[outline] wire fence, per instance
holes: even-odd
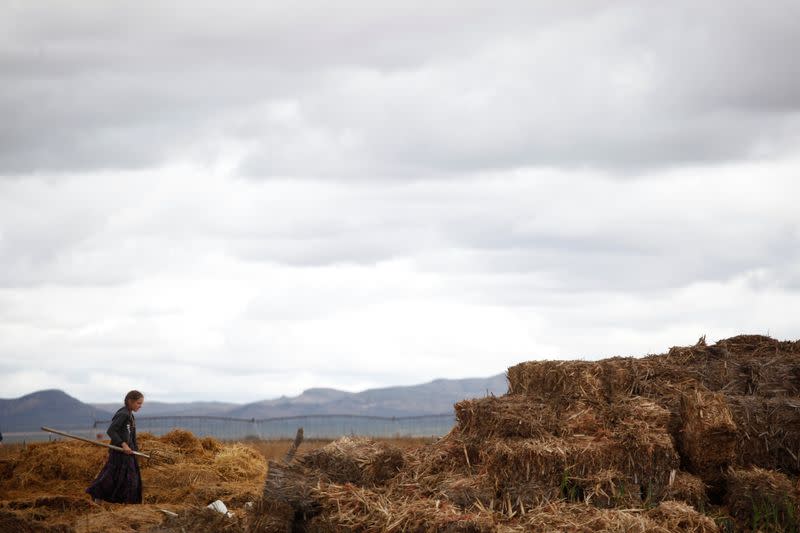
[[[210,416],[156,416],[136,418],[137,432],[149,432],[155,435],[162,435],[176,428],[185,429],[200,437],[209,436],[223,440],[238,440],[251,438],[268,439],[293,438],[298,428],[303,427],[306,438],[332,439],[347,435],[353,435],[390,438],[395,437],[424,437],[444,435],[452,429],[456,419],[452,413],[447,414],[395,417],[387,417],[356,415],[305,415],[259,419],[250,419]],[[108,419],[94,422],[94,429],[98,433],[104,432],[110,422]]]

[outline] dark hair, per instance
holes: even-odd
[[[126,408],[129,407],[129,401],[136,401],[144,397],[142,393],[137,390],[131,390],[126,394],[124,402]]]

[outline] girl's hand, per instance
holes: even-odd
[[[129,447],[127,443],[123,442],[121,446],[123,450],[124,453],[130,455],[133,453],[132,449]]]

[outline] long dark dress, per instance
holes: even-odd
[[[97,477],[86,490],[93,498],[115,503],[142,503],[142,486],[140,472],[136,457],[114,450],[109,450],[108,460]],[[111,445],[120,446],[125,441],[132,450],[137,451],[135,419],[132,412],[125,407],[116,412],[106,433],[111,437]]]

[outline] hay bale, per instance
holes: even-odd
[[[800,342],[778,341],[769,337],[746,335],[721,340],[710,347],[702,337],[694,346],[671,348],[667,354],[649,356],[641,358],[613,358],[596,361],[530,361],[508,368],[509,393],[544,395],[558,401],[563,398],[604,399],[611,402],[617,396],[638,395],[651,398],[674,413],[678,407],[676,392],[688,384],[702,385],[712,391],[733,394],[771,397],[800,395]]]
[[[796,342],[782,342],[768,337],[757,335],[742,335],[718,341],[715,345],[707,346],[703,338],[696,346],[682,348],[672,347],[666,357],[667,362],[684,367],[684,372],[694,374],[698,382],[710,390],[736,395],[757,395],[767,397],[794,395],[800,394],[800,344]]]
[[[709,503],[706,484],[698,477],[692,474],[682,471],[678,471],[672,481],[668,486],[663,495],[664,500],[680,501],[690,505],[700,512],[704,512]]]
[[[515,522],[502,524],[497,528],[498,533],[521,533],[533,531],[584,533],[600,533],[605,532],[624,533],[648,533],[659,530],[654,527],[654,523],[637,512],[607,509],[601,509],[583,504],[553,502],[542,506],[530,509]]]
[[[462,509],[469,509],[476,506],[486,508],[492,507],[497,497],[496,491],[492,482],[485,474],[475,476],[461,477],[456,475],[446,476],[440,480],[432,494],[435,499],[443,499],[451,502]],[[420,485],[420,492],[425,491]]]
[[[636,438],[641,434],[666,433],[670,420],[671,413],[653,401],[639,397],[619,397],[612,402],[595,403],[582,400],[577,400],[557,406],[550,404],[542,398],[530,395],[507,395],[502,397],[491,397],[474,400],[466,400],[456,404],[456,412],[459,422],[458,429],[463,441],[482,441],[496,438],[544,438],[553,437],[613,435],[623,439]]]
[[[600,401],[610,402],[629,396],[645,396],[656,399],[665,386],[674,383],[681,383],[691,378],[684,369],[664,356],[649,356],[644,358],[616,357],[594,361],[533,361],[518,364],[508,369],[509,394],[523,394],[538,395],[550,398],[554,401],[560,401],[565,398],[582,399],[595,402]]]
[[[349,484],[322,484],[313,491],[321,506],[321,513],[313,518],[307,525],[307,531],[314,533],[353,532],[372,532],[376,531],[391,532],[409,531],[428,532],[473,533],[495,532],[494,521],[490,512],[477,510],[466,512],[447,501],[409,496],[401,492],[387,492],[385,488],[370,489]]]
[[[742,528],[751,528],[755,531],[797,531],[800,526],[798,519],[798,505],[794,486],[787,476],[778,472],[766,470],[756,467],[744,469],[729,469],[726,476],[727,486],[725,501],[731,514]]]
[[[200,440],[192,432],[182,429],[174,429],[157,439],[162,443],[170,445],[176,449],[181,454],[185,456],[200,456],[204,455],[205,450]]]
[[[553,437],[549,439],[496,439],[486,442],[485,448],[481,453],[481,460],[484,469],[498,487],[505,488],[530,482],[537,482],[544,486],[560,486],[570,464],[568,460],[575,448],[571,441]],[[591,447],[591,440],[587,443]]]
[[[698,533],[715,533],[719,532],[719,528],[715,522],[710,518],[698,512],[692,507],[685,503],[674,501],[663,501],[656,507],[646,512],[646,516],[660,527],[667,531],[676,531]]]
[[[548,396],[552,398],[579,398],[598,399],[602,398],[603,386],[596,363],[584,361],[546,361],[533,361],[521,363],[511,367],[507,371],[507,377],[509,384],[509,394],[530,394],[538,396]]]
[[[768,357],[776,353],[789,353],[800,354],[800,342],[796,341],[779,341],[768,336],[760,335],[744,334],[721,340],[716,343],[716,345],[735,355],[743,355],[753,357]]]
[[[800,474],[800,401],[796,398],[764,398],[753,396],[729,396],[727,400],[734,420],[739,428],[736,451],[736,464],[743,466],[756,466],[767,469],[778,470],[796,475]]]
[[[569,501],[582,501],[587,504],[602,508],[639,508],[643,505],[641,486],[637,483],[633,483],[630,478],[613,469],[605,469],[591,474],[584,478],[570,478],[562,488],[562,493],[566,491],[565,495]]]
[[[375,441],[367,438],[344,437],[319,449],[311,451],[300,459],[300,463],[307,468],[319,472],[332,482],[339,483],[352,483],[364,486],[373,486],[382,484],[396,475],[404,463],[404,456],[402,450],[387,443]]]
[[[455,413],[461,433],[475,439],[483,439],[495,437],[514,437],[535,438],[549,436],[564,436],[576,433],[581,434],[594,433],[603,426],[601,415],[595,406],[581,400],[555,405],[543,397],[516,394],[507,396],[464,400],[455,404]]]
[[[649,432],[645,429],[631,440],[624,440],[602,437],[584,437],[537,439],[498,439],[487,442],[481,456],[482,467],[489,476],[493,478],[497,487],[504,491],[518,484],[534,482],[546,487],[560,487],[574,479],[589,479],[605,470],[615,470],[623,476],[627,486],[638,485],[645,498],[656,499],[668,484],[672,471],[679,467],[679,459],[668,434],[661,432]]]
[[[671,412],[651,399],[638,396],[622,397],[607,406],[603,417],[606,421],[606,426],[624,432],[628,427],[638,428],[640,424],[645,424],[651,431],[667,432],[671,423]]]
[[[242,481],[259,479],[265,470],[266,462],[263,456],[252,448],[248,446],[240,444],[234,444],[229,446],[221,447],[214,456],[212,464],[213,469],[223,481]]]
[[[698,386],[698,375],[685,366],[673,363],[664,355],[652,355],[634,361],[631,365],[634,370],[634,384],[632,388],[632,393],[650,400],[666,410],[669,414],[668,429],[671,434],[677,435],[681,426],[680,413],[680,397],[683,391],[689,388]]]
[[[688,469],[699,476],[707,483],[717,483],[724,475],[724,471],[736,460],[736,449],[738,437],[736,425],[723,395],[719,393],[712,393],[702,388],[685,391],[681,398],[681,415],[683,426],[680,435],[680,449]]]
[[[406,455],[406,467],[402,473],[406,477],[410,477],[416,480],[429,476],[434,476],[444,473],[449,475],[457,473],[467,477],[474,473],[473,468],[480,460],[479,453],[483,443],[480,439],[476,440],[468,437],[456,426],[446,435],[435,442],[418,449],[409,451]]]
[[[498,493],[497,503],[493,507],[509,517],[519,513],[524,514],[530,509],[544,505],[553,502],[558,502],[564,500],[563,487],[542,482],[535,480],[504,486]]]
[[[399,487],[424,497],[449,500],[459,507],[467,508],[475,504],[490,506],[496,497],[496,489],[493,479],[479,473],[479,448],[482,442],[465,438],[456,427],[449,434],[433,443],[410,449],[405,451],[405,465],[397,475],[386,486]]]
[[[525,396],[517,395],[508,395],[499,398],[493,396],[477,399],[469,399],[459,402],[454,405],[458,426],[462,433],[477,438],[506,437],[540,437],[558,432],[558,415],[555,409],[548,404],[540,401],[535,401]]]
[[[722,340],[711,346],[706,345],[704,337],[695,346],[671,348],[668,354],[647,356],[631,363],[630,370],[634,377],[633,393],[647,397],[671,411],[670,432],[678,437],[682,424],[680,399],[684,390],[701,387],[728,395],[746,395],[764,397],[776,397],[797,396],[800,391],[800,342],[782,342],[762,336],[739,336]]]
[[[711,520],[688,507],[675,502],[664,502],[657,507],[649,511],[630,509],[602,509],[582,504],[566,503],[552,503],[530,510],[515,523],[502,524],[498,528],[498,533],[521,533],[530,531],[585,533],[667,533],[678,531],[701,533],[718,533],[719,529]]]

